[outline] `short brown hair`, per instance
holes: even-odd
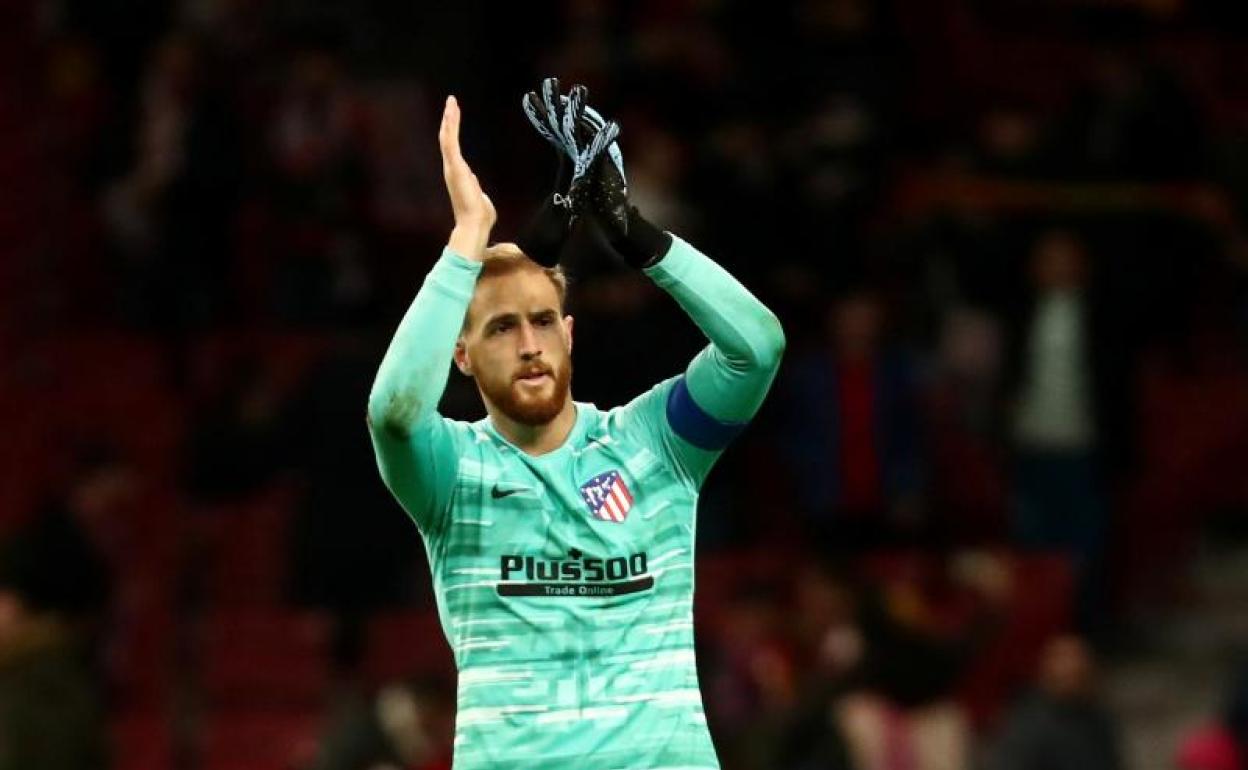
[[[524,270],[531,270],[543,272],[555,287],[561,311],[563,311],[567,290],[568,280],[561,266],[545,267],[535,262],[514,243],[503,242],[490,245],[484,250],[482,262],[483,266],[477,281],[491,277],[500,277]],[[467,330],[470,325],[469,313],[465,315],[463,329]]]

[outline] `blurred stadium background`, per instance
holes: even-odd
[[[0,445],[0,769],[370,770],[447,768],[454,681],[417,535],[378,480],[363,420],[367,388],[390,334],[450,228],[434,134],[443,96],[457,93],[465,110],[465,152],[500,208],[499,238],[512,236],[554,175],[546,149],[524,124],[518,98],[547,73],[590,85],[592,102],[621,121],[630,180],[640,208],[729,267],[783,317],[791,345],[769,405],[713,474],[701,503],[697,616],[704,697],[725,770],[1242,769],[1248,732],[1248,410],[1248,5],[1227,0],[698,0],[428,3],[381,0],[10,0],[1,9],[0,406],[6,438]],[[584,245],[573,261],[577,398],[611,406],[678,370],[699,345],[696,332],[658,291]],[[451,416],[480,416],[475,390],[456,374],[443,408]]]

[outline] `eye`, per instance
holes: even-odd
[[[554,322],[553,317],[549,316],[541,316],[536,319],[535,324],[540,327],[547,327],[551,326]]]

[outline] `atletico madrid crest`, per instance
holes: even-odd
[[[593,516],[604,521],[623,522],[632,506],[633,497],[619,471],[612,470],[594,477],[580,487],[581,493]]]

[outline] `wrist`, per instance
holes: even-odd
[[[516,237],[516,243],[527,256],[544,267],[553,267],[558,263],[561,250],[569,232],[572,218],[572,212],[548,199],[537,210]]]
[[[475,261],[482,261],[484,257],[484,250],[488,242],[491,227],[483,223],[479,224],[471,223],[457,223],[452,230],[447,242],[447,246],[450,250],[463,257]]]
[[[617,230],[612,244],[628,264],[637,269],[643,269],[652,266],[662,259],[670,249],[672,244],[672,236],[661,230],[643,217],[634,205],[627,208],[627,229],[623,233]]]

